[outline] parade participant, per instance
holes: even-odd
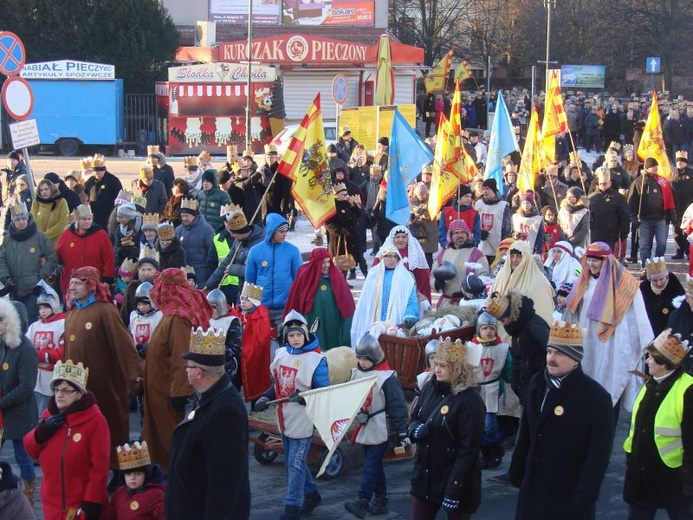
[[[241,388],[241,372],[240,368],[241,358],[242,325],[238,314],[235,309],[231,309],[223,292],[218,289],[215,289],[207,294],[207,300],[211,306],[213,311],[210,320],[210,327],[224,332],[225,336],[226,352],[226,358],[224,366],[227,374],[231,379],[239,392]]]
[[[137,266],[137,278],[132,280],[128,285],[123,303],[120,309],[120,316],[126,326],[129,326],[130,315],[137,307],[135,295],[137,289],[141,283],[148,282],[153,283],[155,274],[160,270],[159,263],[153,258],[142,257]]]
[[[376,147],[376,156],[375,154],[374,164],[380,166],[380,169],[383,173],[388,170],[389,154],[389,139],[386,135],[378,139]]]
[[[257,165],[254,161],[253,157],[249,155],[245,155],[240,161],[240,166],[236,168],[229,191],[232,203],[242,206],[247,220],[252,223],[260,223],[262,219],[261,209],[258,210],[265,188],[262,173],[257,170]]]
[[[414,390],[413,398],[410,407],[410,412],[414,410],[418,400],[424,387],[428,382],[434,373],[434,363],[433,358],[437,351],[440,341],[437,339],[431,339],[426,344],[424,349],[425,359],[425,364],[424,371],[418,374],[417,373],[416,384]]]
[[[20,203],[10,207],[11,223],[0,246],[0,281],[9,291],[12,298],[23,303],[27,311],[29,322],[32,323],[38,319],[38,310],[34,289],[40,280],[53,280],[58,266],[58,257],[49,239],[37,227],[25,204]]]
[[[552,319],[554,290],[537,262],[531,253],[529,244],[525,241],[515,241],[510,246],[507,260],[499,271],[491,286],[490,293],[497,292],[505,295],[511,288],[532,299],[537,313],[548,323]]]
[[[487,312],[483,312],[477,316],[475,327],[476,333],[471,342],[481,346],[479,393],[486,407],[486,414],[483,438],[481,444],[481,469],[494,469],[501,465],[505,451],[501,445],[502,440],[497,418],[499,407],[499,400],[503,389],[500,380],[505,379],[503,375],[506,370],[505,366],[509,359],[509,345],[503,342],[498,335],[497,320]]]
[[[488,274],[489,270],[487,260],[483,253],[474,246],[473,238],[467,223],[463,220],[454,220],[449,224],[447,233],[446,246],[438,255],[433,272],[433,277],[435,281],[436,290],[443,292],[437,304],[438,308],[444,303],[457,304],[462,297],[461,290],[462,282],[470,272],[478,275]],[[445,265],[449,268],[445,262],[451,264],[454,269],[454,277],[443,281],[441,277],[440,267]]]
[[[629,411],[641,384],[631,371],[637,368],[645,347],[653,336],[638,282],[616,259],[606,243],[596,242],[588,247],[583,258],[583,270],[568,298],[565,319],[580,323],[587,331],[584,338],[584,358],[581,364],[585,373],[601,384],[611,395],[616,419],[621,405]]]
[[[277,404],[277,415],[287,467],[287,490],[284,501],[285,509],[279,520],[299,520],[302,515],[309,515],[322,500],[313,477],[307,465],[307,458],[313,435],[313,424],[306,414],[305,403],[300,396],[300,392],[330,386],[327,362],[315,335],[309,332],[307,322],[301,314],[293,310],[285,316],[282,331],[282,347],[277,350],[270,368],[274,383],[254,404],[255,411],[261,412],[267,408],[269,400],[289,398]]]
[[[573,248],[579,247],[584,249],[590,244],[590,218],[589,201],[580,187],[572,187],[567,192],[566,198],[562,202],[558,214],[558,222],[566,236],[566,240],[570,243]]]
[[[388,247],[382,246],[379,252],[379,256],[382,261],[375,267],[370,270],[363,285],[361,295],[355,309],[351,330],[351,344],[356,346],[364,333],[368,331],[373,323],[377,321],[387,321],[392,324],[398,325],[404,323],[411,327],[419,318],[419,305],[414,277],[401,262],[401,257],[396,247]]]
[[[24,493],[24,485],[21,480],[14,475],[10,464],[4,461],[0,463],[0,492],[3,496],[0,500],[0,507],[2,508],[3,520],[35,520],[36,518],[33,507]]]
[[[189,173],[185,178],[185,180],[188,184],[190,188],[190,195],[196,199],[198,193],[202,190],[202,175],[205,171],[212,170],[216,175],[216,170],[213,169],[211,165],[212,157],[210,153],[206,150],[202,150],[196,159],[196,165],[197,167],[194,171],[189,165],[188,168]]]
[[[404,226],[395,226],[391,230],[387,238],[383,243],[382,248],[387,249],[395,247],[404,265],[413,275],[416,283],[417,295],[419,301],[425,299],[431,302],[431,274],[422,248],[418,241],[413,237],[411,237],[409,229]],[[373,264],[374,268],[380,261],[380,257],[375,257]]]
[[[65,324],[65,337],[64,358],[85,364],[89,367],[92,378],[91,389],[98,400],[101,410],[108,421],[111,435],[112,468],[116,468],[115,447],[129,440],[129,423],[127,389],[135,396],[141,394],[143,370],[142,361],[135,350],[133,341],[128,330],[124,325],[112,300],[108,286],[100,281],[100,274],[96,268],[87,266],[74,270],[71,275],[67,300],[68,313]]]
[[[293,231],[294,219],[292,214],[293,204],[293,198],[291,194],[292,186],[292,182],[288,177],[276,173],[279,165],[279,156],[275,145],[271,144],[267,144],[264,148],[265,152],[265,165],[260,169],[263,179],[263,183],[266,187],[265,204],[265,215],[271,213],[276,213],[289,218],[290,227],[289,231]]]
[[[55,172],[47,172],[44,177],[46,180],[57,186],[59,194],[66,201],[68,208],[68,214],[74,211],[75,208],[81,204],[80,197],[74,190],[67,186],[66,181],[63,181]],[[43,197],[40,193],[40,188],[37,198],[39,196]],[[58,201],[56,207],[60,204]],[[83,184],[79,186],[83,188]],[[41,184],[39,183],[39,189]]]
[[[184,272],[180,269],[170,268],[157,275],[150,293],[150,298],[162,313],[163,317],[151,335],[145,365],[145,383],[144,418],[142,436],[148,443],[153,462],[161,466],[166,475],[168,471],[169,449],[175,427],[183,418],[183,413],[187,400],[194,393],[185,374],[185,363],[182,356],[190,346],[190,331],[192,327],[207,329],[213,310],[200,291],[188,285]]]
[[[157,235],[158,239],[156,247],[159,257],[159,267],[161,271],[168,268],[180,268],[187,264],[185,251],[175,233],[175,228],[172,222],[166,221],[162,221],[157,226]]]
[[[499,197],[498,190],[495,179],[489,179],[483,180],[482,191],[482,198],[476,201],[475,208],[480,216],[480,225],[481,227],[479,248],[486,256],[489,263],[492,263],[499,245],[502,240],[508,237],[512,234],[512,226],[510,209],[510,205],[504,200]]]
[[[356,416],[357,425],[351,437],[352,443],[358,443],[363,448],[364,462],[360,486],[356,500],[345,502],[345,509],[358,518],[363,519],[367,514],[376,515],[388,514],[388,502],[386,478],[383,466],[383,459],[388,450],[391,436],[398,447],[405,448],[410,444],[407,434],[407,409],[405,397],[395,371],[390,369],[386,356],[376,338],[366,333],[360,340],[355,349],[358,366],[352,370],[351,381],[376,376],[377,379]]]
[[[688,342],[693,344],[693,278],[686,276],[685,295],[674,300],[673,304],[675,308],[669,315],[667,323],[667,328],[671,328],[673,332],[681,335]],[[689,354],[683,362],[683,366],[689,374],[693,375],[693,355]]]
[[[350,333],[355,307],[353,296],[343,276],[337,267],[333,264],[328,251],[324,248],[316,248],[311,252],[308,262],[298,269],[283,311],[287,313],[294,309],[304,315],[309,323],[313,323],[315,319],[319,320],[320,326],[316,333],[323,352],[338,346],[352,346]]]
[[[15,181],[19,176],[26,175],[27,171],[24,162],[20,160],[20,155],[18,151],[14,150],[7,154],[6,167],[0,170],[0,182],[2,190],[2,206],[8,206],[11,198],[14,195],[16,186]]]
[[[626,197],[631,183],[631,178],[627,171],[619,164],[619,158],[617,150],[612,148],[605,156],[605,160],[601,168],[610,174],[611,181],[614,189]],[[595,180],[593,180],[589,191],[592,193],[596,188]],[[621,146],[617,143],[612,143],[612,145],[617,145],[619,150]]]
[[[677,220],[674,224],[676,252],[672,259],[679,260],[689,255],[689,244],[682,229],[682,218],[685,211],[693,202],[693,169],[688,166],[688,152],[682,150],[676,152],[676,170],[673,174],[671,180],[671,187],[673,192],[676,208]]]
[[[119,308],[122,306],[125,300],[128,287],[137,273],[138,261],[126,258],[117,270],[116,279],[113,289],[113,296],[116,303]]]
[[[231,204],[222,206],[221,210],[224,227],[213,239],[213,247],[209,249],[207,257],[207,264],[212,273],[204,284],[203,291],[209,291],[217,287],[225,294],[228,301],[234,304],[238,301],[239,292],[245,277],[246,264],[250,248],[263,241],[265,228],[259,224],[248,224],[242,207]]]
[[[675,308],[673,302],[676,298],[685,294],[684,288],[676,275],[668,270],[665,259],[656,257],[646,261],[647,279],[640,283],[640,291],[642,295],[647,313],[654,335],[658,335],[666,328],[669,315]]]
[[[164,484],[153,481],[160,478],[160,470],[157,465],[152,467],[147,442],[135,442],[131,445],[127,444],[117,447],[117,452],[119,468],[124,483],[117,488],[110,501],[101,514],[100,520],[164,520]]]
[[[584,373],[581,364],[583,353],[583,340],[579,324],[553,322],[546,350],[546,369],[534,376],[529,383],[520,428],[509,471],[512,484],[520,488],[515,515],[516,520],[552,520],[558,518],[585,520],[596,518],[596,503],[609,462],[614,435],[610,397],[603,387]]]
[[[147,147],[148,161],[153,169],[154,179],[162,183],[165,190],[165,194],[167,199],[171,197],[173,184],[175,179],[173,168],[167,163],[166,156],[162,153],[161,153],[158,145],[148,145]]]
[[[630,433],[623,446],[627,454],[623,499],[628,503],[628,519],[654,519],[658,509],[666,509],[669,518],[692,519],[693,471],[690,454],[693,449],[693,433],[690,428],[693,422],[693,378],[685,372],[681,364],[689,352],[688,341],[681,341],[680,334],[672,334],[671,329],[666,329],[646,348],[648,355],[646,362],[651,376],[641,390],[636,399],[631,417]]]
[[[227,160],[221,168],[219,172],[220,178],[227,177],[232,178],[236,172],[236,168],[240,167],[239,161],[238,146],[234,144],[227,144],[226,147],[226,156]]]
[[[627,239],[631,218],[626,197],[613,188],[611,177],[608,171],[598,168],[595,172],[595,178],[597,185],[597,190],[591,193],[589,197],[590,239],[594,242],[604,242],[615,251],[619,253],[614,255],[622,261],[625,257]]]
[[[181,208],[181,217],[182,223],[175,228],[175,233],[185,251],[187,264],[194,268],[195,274],[198,280],[202,281],[206,280],[208,275],[206,263],[207,252],[213,244],[214,230],[206,221],[205,217],[198,212],[198,200],[186,197],[182,199]]]
[[[449,519],[468,519],[477,509],[481,500],[481,481],[480,454],[485,412],[483,401],[476,390],[477,380],[475,367],[470,362],[469,347],[458,340],[453,342],[448,339],[439,343],[432,367],[434,374],[423,389],[421,395],[412,412],[408,430],[410,438],[417,446],[410,491],[413,497],[411,518],[419,520],[433,520],[441,506]]]
[[[558,241],[550,250],[544,265],[546,275],[556,288],[564,284],[568,283],[572,284],[580,274],[582,267],[579,261],[573,255],[573,247],[568,241]]]
[[[84,185],[87,180],[93,177],[94,173],[93,166],[93,156],[85,157],[79,160],[79,170],[70,170],[75,173],[76,180],[79,184]]]
[[[627,171],[632,182],[637,176],[642,164],[638,159],[635,153],[633,144],[625,144],[623,148],[623,157],[622,164],[623,168]]]
[[[246,282],[243,287],[240,298],[241,318],[243,325],[243,332],[241,350],[241,374],[245,402],[251,402],[257,399],[264,393],[271,383],[269,370],[271,358],[271,327],[268,310],[261,303],[263,288]]]
[[[62,232],[67,226],[69,213],[68,203],[59,190],[59,186],[45,178],[38,183],[36,198],[31,205],[31,214],[39,231],[43,232],[51,242],[52,246],[55,247]]]
[[[652,256],[653,241],[657,241],[653,256],[660,257],[664,256],[668,231],[668,222],[676,222],[676,212],[673,194],[669,182],[658,174],[658,163],[656,159],[648,157],[645,162],[643,175],[631,184],[628,201],[632,221],[639,230],[640,254],[640,260],[643,271],[646,260]]]
[[[181,225],[181,206],[183,197],[190,195],[190,188],[186,181],[179,178],[174,181],[172,189],[172,193],[166,205],[161,213],[160,217],[162,221],[170,221],[175,226]]]
[[[85,192],[87,196],[94,215],[94,221],[102,228],[107,229],[109,216],[114,208],[115,204],[115,200],[119,193],[123,188],[119,178],[107,171],[105,156],[98,154],[94,154],[92,161],[92,167],[94,171],[94,176],[88,179],[85,184]]]
[[[245,281],[263,287],[263,294],[262,303],[269,310],[270,318],[273,322],[281,319],[291,286],[298,270],[303,262],[298,248],[285,240],[288,229],[288,223],[285,218],[277,214],[268,214],[266,221],[266,228],[264,240],[252,247],[248,253],[245,272]]]
[[[250,516],[250,492],[248,462],[248,425],[247,412],[239,395],[224,372],[225,348],[223,335],[214,333],[212,329],[195,328],[188,335],[191,350],[183,354],[185,361],[184,367],[188,382],[195,391],[194,397],[186,408],[185,419],[176,427],[171,443],[169,463],[170,472],[167,480],[165,499],[166,518],[170,520],[187,520],[193,518],[209,520],[222,519],[247,520]]]
[[[140,239],[140,256],[153,256],[152,252],[156,252],[158,255],[158,227],[160,218],[158,213],[144,213],[142,216],[142,231]]]
[[[411,234],[421,245],[424,252],[429,269],[433,266],[433,255],[437,252],[438,248],[437,230],[438,226],[435,217],[431,219],[428,209],[429,195],[429,189],[424,182],[418,182],[414,186],[410,200],[411,213],[409,222],[407,224]],[[358,229],[366,229],[363,226]]]
[[[558,179],[559,173],[559,168],[557,164],[552,164],[547,167],[546,173],[547,179],[546,184],[542,187],[539,193],[539,202],[542,207],[548,205],[556,208],[560,208],[563,201],[567,195],[569,187]]]
[[[481,239],[481,233],[480,214],[473,206],[471,188],[466,184],[460,184],[457,198],[448,206],[444,207],[438,226],[438,237],[440,245],[444,248],[448,245],[447,238],[448,230],[451,223],[455,220],[463,220],[472,232],[472,238],[476,247]]]
[[[354,260],[354,265],[359,265],[364,275],[367,275],[367,265],[356,234],[357,224],[360,218],[361,210],[356,198],[349,195],[347,187],[344,183],[339,183],[334,186],[335,214],[325,222],[324,226],[328,236],[328,247],[332,258],[343,255],[351,255]],[[356,279],[355,267],[342,271],[349,279]]]
[[[499,245],[492,263],[490,266],[490,273],[493,278],[495,278],[500,270],[503,266],[507,259],[507,255],[510,245],[515,242],[515,238],[509,237],[502,240]]]
[[[69,359],[65,362],[57,361],[50,385],[53,395],[38,425],[24,436],[24,444],[29,455],[39,461],[43,474],[40,493],[43,516],[46,520],[61,520],[65,518],[83,518],[87,520],[97,520],[104,505],[108,503],[107,485],[111,440],[109,430],[109,423],[97,404],[97,399],[93,392],[87,390],[87,381],[90,371],[80,363],[75,364]]]
[[[115,261],[115,265],[121,265],[123,261],[127,258],[134,260],[138,259],[140,251],[142,216],[136,207],[134,203],[126,203],[118,206],[116,210],[117,214],[117,221],[118,225],[110,235],[110,239],[113,246]]]
[[[137,288],[135,293],[136,309],[131,312],[129,322],[129,329],[135,343],[135,347],[140,357],[145,358],[149,345],[150,340],[153,333],[163,316],[162,312],[158,310],[151,300],[150,296],[150,292],[153,286],[150,282],[143,282]]]
[[[164,209],[168,200],[166,188],[162,182],[156,179],[154,169],[149,165],[140,167],[138,180],[133,181],[132,188],[134,194],[145,198],[146,202],[145,211],[149,213],[161,213]]]
[[[558,241],[565,241],[565,234],[558,223],[556,209],[551,206],[544,206],[539,213],[543,216],[544,239],[542,249],[542,258],[546,261],[549,257],[549,252]]]
[[[216,170],[207,170],[202,175],[202,188],[196,197],[199,204],[198,211],[204,216],[206,221],[215,231],[220,229],[222,224],[222,216],[220,212],[222,206],[231,203],[231,198],[227,192],[219,188]]]
[[[528,242],[532,253],[539,255],[543,252],[544,233],[543,218],[539,213],[535,203],[535,199],[534,192],[528,190],[520,196],[520,207],[516,213],[512,215],[512,221],[513,235],[516,240],[524,241]]]

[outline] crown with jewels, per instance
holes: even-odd
[[[687,151],[681,150],[680,150],[676,152],[676,160],[682,159],[687,162],[688,160],[688,155]]]
[[[144,230],[148,229],[153,230],[157,230],[159,222],[159,213],[144,213],[142,217],[142,229]]]
[[[263,287],[253,284],[249,282],[245,282],[242,291],[241,296],[246,298],[256,305],[256,306],[261,304],[263,292]]]
[[[625,152],[630,151],[634,152],[634,145],[632,144],[626,144],[625,146],[624,144],[623,151],[625,155]]]
[[[10,212],[12,217],[16,217],[19,215],[27,215],[28,217],[29,211],[24,201],[21,201],[11,205]]]
[[[92,157],[86,157],[80,160],[80,169],[81,171],[90,170],[92,167]]]
[[[128,444],[116,447],[119,469],[122,471],[127,471],[151,465],[151,460],[147,444],[144,440],[142,443],[138,442],[134,442],[131,446]]]
[[[192,167],[197,167],[197,158],[193,156],[187,156],[183,158],[185,168]]]
[[[77,219],[83,218],[92,217],[93,215],[90,204],[84,204],[77,206],[74,211],[75,218]]]
[[[189,197],[184,197],[181,202],[181,210],[186,210],[197,213],[198,209],[198,203],[197,199]]]
[[[100,154],[95,154],[92,158],[91,164],[92,168],[105,168],[106,166],[106,160],[104,156]]]
[[[136,272],[138,263],[135,259],[126,258],[122,263],[118,272],[122,275],[126,275],[133,276]]]
[[[672,329],[667,327],[652,343],[652,344],[658,352],[662,354],[666,359],[675,364],[679,364],[686,356],[690,350],[688,341],[681,341],[681,334],[672,334]]]
[[[646,260],[646,268],[647,278],[650,280],[660,278],[668,275],[668,271],[665,259],[664,257],[655,257]]]
[[[140,250],[139,259],[141,260],[144,258],[155,259],[158,263],[160,259],[159,253],[156,249],[147,245],[143,245]]]
[[[504,316],[509,306],[510,302],[508,298],[504,295],[502,295],[498,292],[494,292],[489,303],[486,308],[487,312],[497,319],[499,319]]]
[[[233,204],[228,204],[221,207],[220,214],[225,221],[227,228],[232,231],[240,230],[247,227],[248,223],[245,215],[241,206]]]
[[[157,231],[159,240],[172,240],[175,236],[175,228],[171,222],[166,221],[164,222],[160,222],[157,227]]]
[[[212,160],[212,156],[208,151],[204,150],[198,155],[199,159],[206,163],[210,163]]]
[[[51,382],[51,389],[54,385],[53,382],[60,380],[64,380],[72,383],[79,387],[82,391],[86,393],[87,382],[89,373],[89,369],[84,367],[80,361],[75,365],[71,359],[64,362],[59,361],[54,365],[53,376]]]
[[[548,345],[555,346],[575,347],[582,348],[583,342],[582,330],[578,323],[574,323],[558,321],[555,321],[551,327],[548,341]]]
[[[436,360],[438,360],[453,363],[460,363],[467,360],[467,346],[459,338],[453,342],[450,338],[447,338],[438,345],[438,349],[436,353]]]
[[[147,204],[147,200],[145,196],[139,195],[133,195],[132,200],[131,202],[134,204],[139,212],[142,213],[145,211]]]
[[[127,203],[129,203],[132,201],[133,195],[131,191],[125,189],[121,189],[118,194],[114,201],[114,205],[117,206]]]
[[[226,345],[225,346],[226,336],[223,330],[211,328],[204,330],[200,327],[191,329],[189,353],[205,356],[224,356]]]
[[[621,145],[620,143],[616,141],[612,141],[609,146],[608,150],[613,150],[618,153],[621,149]]]
[[[147,148],[147,154],[148,156],[157,155],[160,153],[160,149],[158,145],[148,145]]]

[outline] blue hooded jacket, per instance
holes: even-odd
[[[291,285],[299,268],[303,263],[299,249],[285,240],[283,243],[274,243],[270,240],[278,228],[283,225],[288,223],[286,219],[279,214],[271,213],[266,217],[266,232],[265,239],[251,248],[247,261],[245,275],[245,281],[263,287],[262,304],[269,309],[283,309],[289,294]]]

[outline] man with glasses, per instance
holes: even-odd
[[[626,251],[626,245],[630,223],[630,214],[625,196],[613,188],[612,178],[608,169],[598,168],[595,173],[597,190],[589,195],[590,223],[590,234],[592,242],[604,242],[615,252],[614,254],[620,261],[624,262]]]

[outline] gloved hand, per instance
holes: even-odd
[[[181,412],[185,410],[185,406],[188,400],[188,396],[184,396],[180,397],[174,397],[170,399],[172,409],[175,411]]]
[[[48,441],[65,422],[65,416],[61,413],[57,414],[42,420],[35,429],[34,435],[36,442],[42,444]]]
[[[484,230],[481,230],[480,233],[480,237],[481,241],[487,240],[489,236],[489,232]]]
[[[361,424],[365,425],[369,420],[369,416],[366,412],[360,411],[356,416],[356,420],[357,420],[359,424]]]
[[[262,396],[254,402],[253,407],[254,411],[258,412],[262,412],[266,410],[268,408],[268,404],[267,403],[271,400],[266,396]]]
[[[633,218],[631,223],[634,230],[637,230],[640,226],[640,220],[636,218]]]
[[[453,512],[459,509],[459,500],[453,499],[450,498],[446,496],[443,501],[442,508],[447,512]]]
[[[404,324],[410,329],[416,324],[417,320],[416,318],[412,316],[409,316],[404,318]]]
[[[442,292],[444,288],[446,282],[435,279],[437,280],[434,280],[434,287],[437,292]]]
[[[145,343],[146,344],[136,344],[136,349],[141,358],[145,359],[149,344]]]
[[[84,501],[80,506],[81,516],[84,520],[96,520],[99,518],[102,507],[102,505],[96,503]]]
[[[289,397],[289,401],[305,406],[306,404],[305,400],[301,397],[300,392],[299,390],[295,390],[287,397]]]
[[[399,435],[398,447],[400,447],[404,449],[411,444],[411,443],[410,439],[406,436],[406,433]]]
[[[430,433],[430,425],[427,423],[421,423],[412,430],[410,435],[413,440],[417,442],[426,438]]]

